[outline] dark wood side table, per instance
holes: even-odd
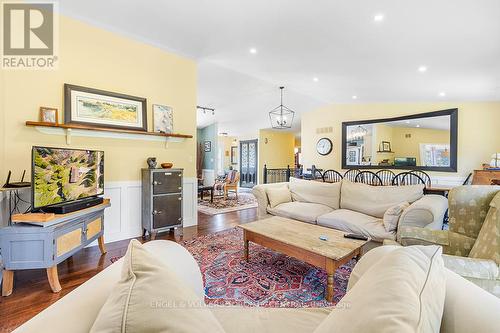
[[[199,186],[198,189],[198,193],[200,193],[200,199],[203,200],[204,192],[206,191],[210,191],[210,202],[213,202],[214,194],[214,186]]]

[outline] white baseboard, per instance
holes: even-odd
[[[106,209],[105,214],[104,229],[105,227],[104,238],[106,243],[138,237],[142,235],[141,213],[141,181],[119,181],[115,182],[105,182],[105,198],[109,198],[112,206]],[[183,188],[183,205],[184,225],[185,227],[197,225],[197,178],[184,177]],[[98,242],[93,242],[88,246],[95,246]]]

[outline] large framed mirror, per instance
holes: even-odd
[[[342,122],[342,169],[409,169],[434,171],[453,172],[457,170],[458,108],[391,118],[360,121]]]

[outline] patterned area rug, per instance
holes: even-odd
[[[225,199],[221,196],[214,196],[214,203],[210,202],[210,196],[208,195],[204,196],[204,201],[198,200],[198,211],[205,214],[213,215],[235,211],[252,208],[258,207],[256,198],[250,193],[238,193],[238,199],[236,199],[234,193],[230,193],[227,199]]]
[[[181,244],[191,252],[200,266],[203,277],[207,304],[274,307],[325,307],[333,304],[324,300],[326,289],[326,272],[303,262],[252,243],[250,243],[250,258],[248,262],[242,259],[243,251],[242,229],[234,228],[228,230],[182,242]],[[334,305],[338,302],[345,294],[349,276],[355,263],[354,259],[346,265],[340,267],[335,275]]]

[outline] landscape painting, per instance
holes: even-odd
[[[146,99],[127,95],[65,84],[65,123],[76,123],[101,127],[118,128],[122,129],[147,131],[146,108]]]
[[[81,150],[41,147],[33,147],[33,204],[34,208],[38,208],[68,201],[72,201],[89,197],[99,195],[104,193],[104,153],[100,151]]]

